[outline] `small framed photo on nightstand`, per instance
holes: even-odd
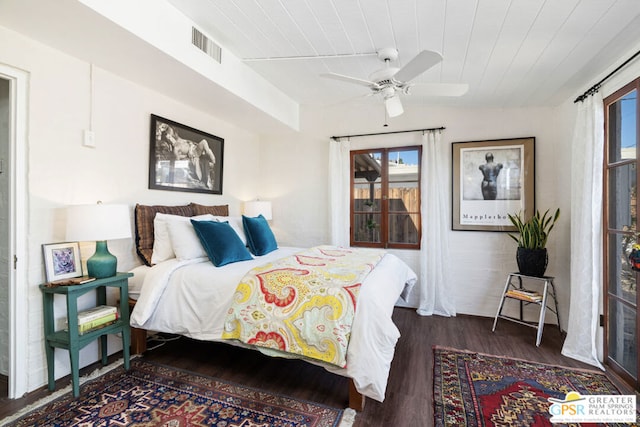
[[[64,243],[42,244],[43,251],[46,277],[47,282],[52,282],[67,279],[79,277],[83,276],[79,244],[78,242],[62,242]]]

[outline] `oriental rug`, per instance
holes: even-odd
[[[7,424],[0,421],[0,425],[21,426],[160,426],[175,427],[198,426],[253,427],[279,426],[284,427],[347,427],[352,425],[354,414],[351,409],[343,410],[250,388],[137,358],[131,361],[130,371],[126,371],[121,366],[81,385],[79,398],[75,399],[70,392],[23,415]]]
[[[568,424],[551,423],[550,408],[552,404],[548,399],[567,402],[569,393],[573,392],[582,395],[621,395],[620,391],[602,372],[554,366],[513,359],[434,346],[433,396],[434,402],[434,425],[438,427],[447,426],[560,426]],[[573,423],[572,426],[628,426],[633,424],[600,423],[600,424]]]

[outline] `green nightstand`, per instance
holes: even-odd
[[[54,348],[68,349],[70,358],[73,392],[74,397],[79,397],[79,351],[89,343],[99,338],[103,365],[107,365],[107,334],[122,333],[124,367],[128,371],[130,364],[130,336],[128,300],[128,278],[134,275],[131,273],[118,273],[114,276],[79,285],[51,287],[40,285],[43,297],[45,344],[48,373],[48,387],[51,392],[55,389],[54,360]],[[80,335],[78,331],[78,317],[77,298],[91,291],[96,290],[96,305],[106,305],[106,287],[120,288],[119,302],[120,318],[112,324]],[[54,308],[54,294],[66,295],[68,326],[67,330],[55,331]]]

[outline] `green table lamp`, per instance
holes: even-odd
[[[113,277],[117,271],[117,258],[108,251],[107,240],[131,238],[131,226],[129,206],[119,204],[104,204],[100,202],[92,205],[75,205],[67,207],[67,223],[66,240],[71,241],[96,241],[96,250],[93,256],[87,260],[87,274],[91,277],[99,278]]]

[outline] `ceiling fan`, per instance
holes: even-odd
[[[400,98],[400,94],[408,95],[412,86],[420,86],[424,95],[439,96],[460,96],[467,92],[468,84],[411,84],[410,81],[437,64],[442,61],[442,56],[437,52],[426,50],[422,51],[412,59],[402,68],[392,67],[391,63],[397,60],[399,54],[395,48],[385,48],[377,52],[378,58],[385,63],[385,67],[372,73],[367,80],[335,73],[329,73],[321,74],[321,77],[333,79],[368,87],[371,91],[370,95],[382,95],[388,116],[395,117],[401,115],[404,111]]]

